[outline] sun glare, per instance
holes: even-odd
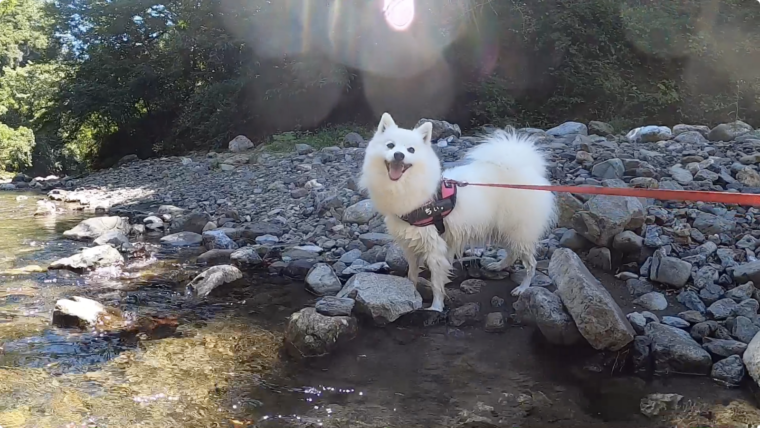
[[[404,31],[410,27],[415,17],[415,7],[414,0],[384,0],[383,10],[386,21],[391,28],[397,31]]]

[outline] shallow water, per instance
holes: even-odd
[[[601,356],[587,350],[568,350],[547,346],[528,329],[512,325],[502,334],[486,334],[480,325],[457,328],[442,325],[424,327],[415,313],[386,328],[363,327],[357,339],[335,354],[315,361],[295,362],[280,355],[281,333],[288,316],[313,301],[300,284],[279,278],[252,277],[246,287],[207,302],[188,301],[181,284],[199,268],[168,254],[130,261],[123,271],[81,276],[66,272],[22,271],[34,265],[44,267],[55,259],[71,255],[84,244],[61,239],[61,233],[81,220],[86,214],[66,214],[53,219],[32,217],[39,194],[0,193],[0,427],[345,427],[527,426],[658,427],[639,413],[639,399],[650,392],[678,392],[699,406],[730,403],[745,396],[739,391],[723,390],[704,378],[643,379],[620,373],[614,362],[619,356]],[[94,333],[50,327],[50,314],[57,298],[82,295],[139,315],[176,317],[180,323],[176,333],[166,338]],[[466,297],[490,312],[490,298],[497,294],[508,302],[501,310],[507,315],[511,312],[511,283],[494,281],[481,294]],[[487,417],[501,425],[458,424],[472,415]],[[607,285],[623,306],[626,302],[620,283]]]

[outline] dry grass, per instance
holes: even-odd
[[[145,343],[143,350],[125,352],[105,365],[102,371],[79,375],[51,376],[41,370],[21,369],[0,369],[0,426],[7,428],[50,428],[91,419],[94,423],[114,428],[141,427],[147,428],[216,426],[230,416],[221,401],[226,393],[234,393],[229,386],[235,377],[247,377],[272,370],[276,363],[281,339],[271,333],[249,325],[243,320],[227,320],[216,321],[203,328],[188,333],[196,333],[190,337],[174,338]]]
[[[760,425],[760,409],[745,401],[741,400],[731,402],[728,406],[718,405],[713,406],[703,405],[690,405],[676,415],[671,421],[675,428],[745,428]]]

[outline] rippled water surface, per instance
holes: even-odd
[[[154,254],[129,261],[123,270],[112,270],[81,276],[67,271],[49,272],[44,268],[56,259],[72,255],[85,244],[61,239],[61,234],[87,215],[73,210],[56,217],[33,217],[39,194],[0,192],[0,427],[301,427],[305,428],[470,427],[515,426],[526,427],[660,427],[639,413],[639,399],[649,392],[679,392],[699,406],[729,405],[709,415],[714,420],[744,421],[753,418],[745,407],[735,407],[741,394],[716,387],[707,379],[644,380],[633,376],[609,376],[615,368],[593,352],[555,349],[535,340],[532,330],[512,325],[504,334],[486,334],[482,328],[423,327],[411,317],[386,328],[363,327],[358,338],[339,352],[316,361],[294,362],[281,356],[282,331],[289,315],[314,301],[301,284],[267,276],[251,276],[244,288],[232,290],[228,295],[202,303],[187,299],[182,285],[200,270],[185,257],[180,261],[167,254]],[[51,311],[57,299],[77,295],[89,297],[139,317],[171,317],[179,322],[176,332],[167,336],[113,332],[106,334],[51,327]],[[505,314],[512,300],[506,283],[490,281],[481,306],[488,307],[492,295],[506,299]],[[668,426],[687,427],[691,419],[682,417]],[[484,417],[500,425],[486,425]]]

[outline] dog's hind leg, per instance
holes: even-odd
[[[536,267],[537,263],[532,248],[530,247],[521,246],[519,258],[520,258],[526,270],[526,274],[525,277],[519,286],[512,290],[511,294],[514,296],[518,296],[529,288],[536,272]]]

